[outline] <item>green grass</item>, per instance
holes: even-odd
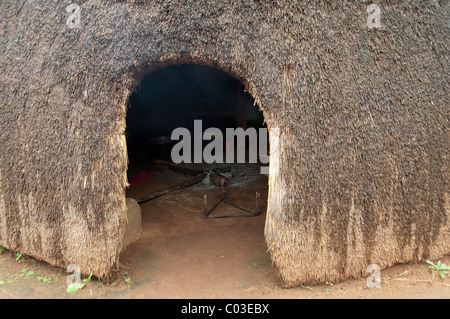
[[[441,263],[440,259],[435,265],[432,261],[429,260],[426,260],[426,262],[430,265],[429,267],[432,271],[434,275],[435,272],[438,273],[441,278],[446,278],[445,274],[447,274],[450,269],[450,266],[448,266],[444,263]]]

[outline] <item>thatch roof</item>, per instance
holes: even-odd
[[[108,278],[118,265],[121,239],[126,221],[125,194],[127,159],[124,135],[127,98],[144,75],[162,66],[180,63],[196,63],[214,66],[240,79],[247,87],[264,113],[270,132],[279,131],[278,151],[272,150],[266,237],[273,261],[287,285],[337,280],[366,275],[366,267],[374,262],[384,268],[395,263],[435,258],[450,252],[449,165],[449,124],[448,3],[441,1],[382,1],[382,29],[369,30],[366,25],[367,4],[361,1],[127,1],[78,1],[81,8],[81,29],[69,29],[66,24],[69,14],[64,10],[72,1],[2,0],[0,8],[0,245],[63,267],[75,262],[84,271]]]

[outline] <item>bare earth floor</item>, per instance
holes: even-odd
[[[168,194],[141,205],[143,232],[141,239],[126,250],[121,257],[121,270],[117,280],[110,284],[103,284],[97,279],[88,282],[84,288],[72,294],[66,293],[68,273],[63,269],[59,269],[28,257],[5,250],[0,254],[0,298],[225,298],[282,298],[307,299],[330,298],[450,298],[450,278],[443,279],[429,269],[426,263],[396,265],[381,271],[382,283],[379,289],[366,289],[366,278],[346,280],[340,283],[326,283],[316,286],[308,286],[286,289],[277,285],[277,277],[271,263],[264,240],[265,204],[267,197],[267,179],[262,177],[249,183],[227,188],[227,199],[243,207],[253,210],[255,206],[255,192],[260,192],[262,213],[256,217],[245,218],[205,219],[203,215],[203,194],[208,194],[211,207],[220,196],[220,189],[192,187]],[[233,207],[221,204],[214,212],[215,216],[242,213]],[[450,254],[440,260],[450,265]]]

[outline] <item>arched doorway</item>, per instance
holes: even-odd
[[[213,290],[220,286],[232,284],[250,274],[249,280],[259,281],[258,271],[267,271],[271,264],[264,238],[264,230],[268,185],[267,176],[261,173],[261,168],[269,165],[257,156],[257,162],[250,162],[252,148],[250,144],[255,142],[250,135],[244,135],[245,161],[238,164],[240,145],[238,136],[233,137],[234,143],[228,143],[227,132],[239,128],[246,132],[256,131],[259,155],[260,133],[266,129],[263,115],[240,81],[224,72],[209,66],[189,65],[171,66],[155,71],[144,77],[130,97],[127,115],[127,145],[129,161],[128,176],[130,185],[125,195],[139,201],[142,212],[142,237],[123,252],[123,258],[131,264],[131,268],[147,275],[143,280],[154,283],[160,291],[166,289],[152,280],[158,278],[178,289],[191,289],[196,285]],[[178,150],[185,161],[179,163],[173,160],[173,150],[183,140],[171,141],[172,133],[179,128],[190,133],[192,152],[184,157],[186,149]],[[223,145],[223,162],[211,162],[202,156],[201,161],[196,160],[195,146],[199,120],[201,125],[202,155],[209,154],[216,156],[219,145]],[[224,138],[213,151],[208,152],[208,145],[217,140],[216,134],[211,140],[204,139],[206,132],[213,127],[224,134]],[[226,159],[231,146],[233,150],[233,161]]]
[[[247,182],[259,177],[265,171],[261,167],[267,163],[267,129],[263,115],[250,94],[244,91],[244,87],[241,82],[224,72],[211,67],[192,64],[170,66],[153,72],[146,76],[130,97],[127,115],[127,126],[126,130],[129,161],[128,176],[131,186],[126,194],[139,200],[146,197],[136,197],[134,185],[151,177],[149,170],[154,170],[156,166],[168,166],[170,171],[192,176],[201,172],[208,173],[207,179],[202,184],[220,186],[219,181],[227,185]]]

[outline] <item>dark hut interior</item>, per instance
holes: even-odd
[[[202,156],[202,162],[194,161],[193,154],[191,162],[173,163],[171,153],[173,146],[180,141],[171,136],[173,131],[178,128],[189,129],[192,146],[195,138],[201,138],[203,148],[210,142],[194,132],[194,120],[201,121],[202,134],[207,128],[218,128],[225,136],[227,128],[244,128],[242,129],[255,128],[256,133],[261,128],[265,128],[264,117],[250,94],[246,92],[243,83],[224,72],[208,66],[186,64],[166,67],[149,74],[144,78],[130,97],[127,118],[126,136],[129,162],[128,167],[128,178],[130,185],[126,195],[137,200],[154,192],[157,187],[161,188],[161,179],[166,187],[173,187],[190,179],[191,172],[206,173],[213,171],[220,174],[220,179],[211,179],[209,175],[204,179],[195,181],[201,185],[221,186],[219,180],[225,180],[227,185],[240,184],[253,180],[259,177],[261,163],[249,163],[249,136],[246,137],[246,163],[228,162],[223,156],[223,163],[207,163]],[[238,151],[236,142],[233,147],[235,156]],[[226,150],[226,142],[222,142],[224,155]]]

